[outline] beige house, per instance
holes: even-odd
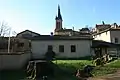
[[[107,24],[104,24],[98,25],[97,24],[96,29],[92,35],[95,41],[96,40],[101,40],[112,43],[120,44],[120,35],[119,37],[120,33],[120,26],[119,26],[115,23],[111,25]]]
[[[42,37],[42,35],[39,37],[33,38],[31,42],[32,46],[31,51],[32,49],[32,56],[34,59],[38,59],[46,57],[45,56],[46,51],[47,53],[48,48],[50,48],[51,47],[56,54],[56,57],[61,58],[78,58],[88,56],[92,55],[91,54],[92,38],[90,37],[84,37],[68,36],[51,36],[47,35],[49,36],[45,35],[47,36],[43,35]]]
[[[97,44],[98,42],[100,46],[99,48],[102,52],[103,50],[103,53],[101,52],[103,54],[108,54],[112,56],[120,56],[120,45],[119,47],[120,41],[120,35],[119,37],[120,33],[120,26],[115,23],[113,24],[105,24],[103,21],[103,24],[96,25],[96,26],[92,34],[92,35],[94,39],[94,40],[98,40]],[[113,46],[116,44],[119,44],[117,46]]]

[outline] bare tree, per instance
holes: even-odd
[[[10,31],[10,27],[4,22],[3,21],[0,25],[0,37],[2,36],[5,37],[3,36],[8,36]]]
[[[93,28],[92,27],[88,27],[88,28],[91,32]]]
[[[12,31],[12,35],[15,36],[17,35],[17,32],[16,31]]]
[[[85,28],[88,28],[88,25],[86,25]]]
[[[89,32],[91,32],[93,28],[94,27],[91,27],[87,25],[84,27],[87,28],[91,31]]]

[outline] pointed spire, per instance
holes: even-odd
[[[60,5],[58,3],[58,10],[60,10]]]
[[[61,19],[62,20],[61,12],[60,11],[60,7],[58,3],[58,19]]]

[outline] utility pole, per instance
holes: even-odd
[[[9,34],[8,45],[8,53],[10,53],[10,39],[11,29],[10,27]]]

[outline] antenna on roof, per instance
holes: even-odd
[[[102,21],[103,25],[105,24],[104,21]]]
[[[74,28],[73,26],[73,30],[74,32]]]

